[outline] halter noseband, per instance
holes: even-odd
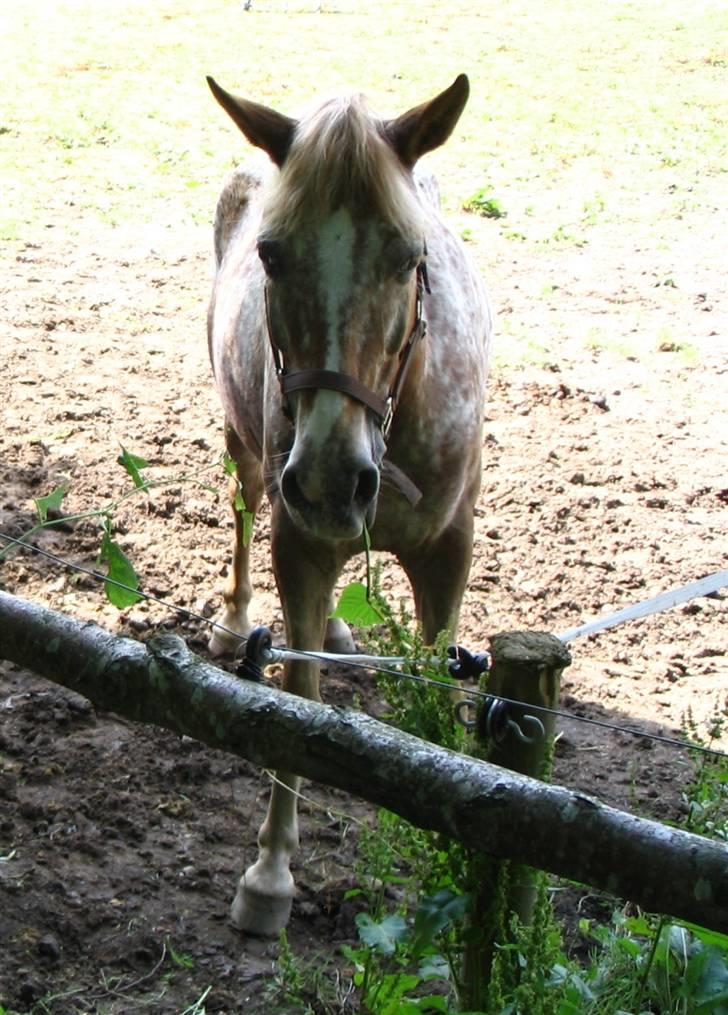
[[[424,261],[417,266],[416,275],[415,323],[400,353],[397,371],[386,398],[382,398],[356,378],[344,373],[322,369],[306,369],[290,373],[286,370],[281,351],[275,341],[271,327],[267,284],[265,290],[265,305],[267,330],[283,400],[284,413],[291,419],[288,397],[291,392],[308,389],[324,389],[338,391],[359,402],[371,410],[376,417],[385,442],[389,433],[414,349],[426,334],[427,324],[423,312],[423,292],[430,293],[426,265]]]

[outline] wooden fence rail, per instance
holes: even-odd
[[[159,636],[142,645],[0,591],[0,657],[30,669],[87,697],[95,705],[133,720],[158,725],[269,767],[292,771],[317,782],[333,786],[394,811],[416,825],[444,833],[472,849],[525,864],[601,889],[653,910],[728,933],[728,846],[610,808],[594,799],[429,744],[356,711],[333,708],[238,679],[191,654],[180,637]]]

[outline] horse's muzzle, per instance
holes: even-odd
[[[360,538],[365,524],[369,527],[373,524],[380,485],[380,472],[372,460],[347,463],[333,463],[320,474],[315,468],[307,468],[304,462],[289,461],[281,476],[280,487],[285,504],[294,522],[300,527],[319,538],[335,540]]]

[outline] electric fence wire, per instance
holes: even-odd
[[[29,550],[75,572],[83,574],[103,583],[107,583],[136,594],[142,599],[162,605],[190,619],[196,620],[212,628],[225,632],[238,640],[241,649],[245,647],[248,639],[204,615],[104,575],[95,570],[68,560],[52,552],[0,531],[0,537],[9,544]],[[527,709],[532,713],[544,713],[594,726],[612,731],[658,742],[677,749],[693,751],[728,760],[728,753],[713,748],[631,728],[541,705],[535,705],[468,687],[465,693],[469,696],[502,701],[507,704]],[[385,659],[400,664],[407,662],[411,665],[418,665],[416,660],[405,660],[399,657],[377,657],[382,662],[375,665],[356,656],[341,656],[319,652],[276,648],[271,651],[276,661],[288,658],[309,658],[313,661],[328,663],[339,661],[352,668],[369,672],[373,669],[381,674],[437,687],[452,692],[455,686],[452,682],[437,679],[383,665]],[[432,660],[422,660],[419,665],[426,664]]]

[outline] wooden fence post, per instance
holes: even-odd
[[[554,736],[555,716],[538,710],[538,705],[551,709],[558,707],[561,673],[571,662],[571,656],[563,642],[551,634],[535,632],[506,632],[491,638],[491,670],[482,678],[481,689],[491,695],[526,703],[526,707],[506,703],[484,704],[478,716],[473,754],[495,765],[539,779],[549,778],[550,773],[546,772]],[[508,943],[510,922],[514,913],[522,925],[529,925],[532,920],[537,891],[535,872],[529,867],[472,853],[470,858],[471,906],[468,922],[462,972],[462,1006],[464,1010],[486,1010],[495,946]]]

